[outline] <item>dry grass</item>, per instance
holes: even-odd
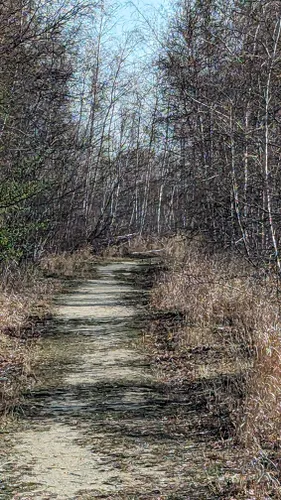
[[[181,240],[178,253],[173,249],[168,253],[170,271],[161,276],[151,295],[152,309],[164,314],[164,319],[154,322],[147,340],[154,349],[163,378],[170,384],[184,384],[186,380],[216,380],[216,386],[212,389],[216,394],[216,413],[226,406],[233,439],[242,451],[238,452],[245,459],[239,464],[241,481],[237,498],[281,498],[281,400],[281,327],[279,303],[276,291],[276,277],[259,273],[231,256],[210,255],[200,247],[200,241],[188,246]],[[228,389],[222,389],[220,379]],[[171,260],[170,255],[178,256]]]
[[[33,344],[16,338],[11,338],[6,335],[0,334],[0,410],[1,416],[0,421],[1,425],[5,425],[5,418],[19,400],[22,389],[30,386],[33,380],[32,375],[31,360],[34,359]]]
[[[180,235],[178,236],[166,236],[168,237],[134,235],[131,237],[121,237],[116,239],[113,244],[111,244],[102,250],[101,255],[106,258],[117,258],[129,256],[149,254],[155,254],[161,257],[163,256],[167,259],[176,258],[178,263],[186,254],[186,237]]]
[[[0,402],[1,425],[5,424],[5,414],[10,411],[18,401],[22,391],[33,383],[32,368],[34,361],[36,340],[39,336],[38,324],[45,316],[50,314],[52,297],[59,286],[58,281],[44,279],[38,270],[32,267],[23,269],[14,269],[10,276],[2,284],[0,290]]]
[[[87,244],[87,246],[75,252],[71,253],[64,252],[57,254],[51,254],[41,259],[40,266],[44,273],[51,276],[60,277],[74,277],[78,275],[81,276],[88,273],[91,269],[94,263],[99,262],[99,257],[93,254],[93,250],[91,246]]]

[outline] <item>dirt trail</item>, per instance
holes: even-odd
[[[0,467],[0,498],[4,500],[41,500],[58,499],[87,500],[94,499],[123,500],[174,500],[227,498],[218,494],[221,477],[227,480],[230,464],[228,449],[216,449],[217,432],[212,423],[206,395],[211,390],[199,381],[182,390],[168,391],[162,377],[161,381],[150,370],[136,345],[141,339],[141,328],[135,313],[141,313],[142,294],[133,284],[135,275],[142,272],[142,263],[122,262],[98,267],[98,278],[89,280],[58,300],[57,316],[53,329],[41,342],[40,365],[37,385],[22,406],[19,421],[20,430],[11,438],[10,453]]]
[[[12,454],[2,466],[3,488],[1,498],[22,499],[71,499],[108,497],[115,492],[127,492],[152,488],[156,485],[165,486],[169,480],[158,456],[158,443],[150,443],[145,434],[149,431],[151,417],[163,403],[162,395],[155,391],[151,374],[136,349],[128,347],[139,334],[133,324],[132,318],[137,309],[130,304],[137,292],[126,281],[136,264],[125,262],[98,267],[100,278],[88,281],[76,290],[61,298],[57,310],[57,333],[42,341],[40,383],[29,397],[23,409],[24,414],[22,418],[24,428],[14,436]]]

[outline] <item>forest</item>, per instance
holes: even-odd
[[[60,275],[75,273],[76,261],[162,250],[165,271],[152,286],[150,304],[166,321],[151,321],[147,350],[159,349],[152,360],[169,373],[168,353],[173,352],[173,369],[179,378],[186,370],[174,360],[183,358],[183,344],[201,350],[206,345],[220,345],[219,358],[227,372],[220,372],[220,389],[211,388],[214,419],[227,412],[232,433],[221,431],[225,439],[244,450],[242,463],[230,466],[238,474],[228,492],[216,488],[213,499],[256,499],[281,498],[280,445],[281,372],[280,368],[281,180],[281,3],[273,0],[179,0],[171,2],[160,24],[140,13],[138,27],[120,32],[114,28],[119,5],[111,1],[59,0],[53,3],[40,0],[7,0],[0,5],[0,238],[1,308],[0,371],[21,337],[28,340],[35,330],[29,317],[49,314],[49,301],[60,288]],[[20,391],[13,386],[4,396],[11,406]],[[171,310],[177,319],[184,317],[189,329],[166,319]],[[26,353],[21,345],[18,366],[25,363]],[[144,44],[149,48],[149,56],[143,54]],[[240,373],[235,383],[232,376]]]
[[[139,42],[140,33],[129,33],[112,46],[108,40],[112,13],[104,5],[63,3],[56,8],[34,2],[5,2],[0,14],[4,29],[1,36],[2,63],[1,68],[1,260],[3,268],[11,261],[37,260],[45,252],[76,249],[87,243],[99,246],[117,235],[128,234],[172,234],[178,232],[201,232],[225,248],[234,247],[254,262],[266,262],[279,268],[280,220],[279,164],[280,102],[280,15],[278,2],[210,2],[188,1],[176,3],[166,33],[162,33],[158,51],[154,55],[149,69],[141,59],[138,65],[130,63],[130,54]]]

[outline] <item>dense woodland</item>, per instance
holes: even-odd
[[[170,21],[157,37],[158,45],[151,62],[132,63],[131,54],[136,52],[142,36],[156,36],[151,23],[141,31],[124,34],[118,41],[110,39],[114,7],[90,2],[58,2],[51,7],[36,0],[14,0],[2,3],[0,10],[1,33],[0,110],[1,197],[0,250],[2,264],[37,259],[47,251],[74,250],[87,243],[97,246],[122,234],[164,234],[182,231],[201,231],[226,248],[233,246],[253,261],[269,261],[279,266],[281,195],[280,189],[281,63],[281,3],[274,1],[182,0],[174,4]]]
[[[141,407],[141,420],[149,427],[140,436],[155,437],[162,424],[161,443],[165,457],[178,460],[171,486],[181,473],[183,487],[199,498],[202,486],[208,498],[281,498],[280,446],[281,358],[280,285],[281,253],[281,1],[260,0],[171,0],[167,12],[154,20],[138,2],[128,2],[138,19],[127,27],[119,18],[121,2],[110,0],[6,0],[0,3],[0,226],[0,382],[0,418],[19,403],[23,390],[33,388],[34,340],[42,336],[41,322],[53,312],[52,296],[64,287],[62,278],[96,276],[95,265],[102,257],[121,255],[124,249],[135,253],[161,249],[162,265],[132,273],[135,289],[150,286],[143,346],[162,394],[169,395],[162,409],[171,411],[161,421],[160,404],[157,396],[157,425],[151,418],[151,408]],[[109,442],[120,474],[129,472],[134,454],[120,467],[115,443]],[[94,389],[88,404],[98,413],[103,406],[96,395],[106,383]],[[134,437],[140,435],[131,430],[126,406],[125,432]],[[47,355],[48,375],[56,366]],[[157,475],[164,472],[156,452]],[[105,307],[113,305],[108,287]],[[160,494],[153,475],[153,496]],[[119,320],[112,309],[113,331]],[[174,395],[187,397],[174,406]],[[134,487],[138,488],[144,470],[143,466]],[[143,393],[137,385],[137,402]],[[110,436],[114,423],[110,414]],[[112,477],[108,483],[113,494]],[[151,393],[146,384],[144,395]]]

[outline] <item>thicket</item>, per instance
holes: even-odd
[[[252,261],[269,261],[280,269],[279,253],[280,235],[280,63],[281,40],[280,3],[273,1],[248,2],[237,0],[227,2],[216,0],[185,0],[178,3],[170,29],[159,59],[159,66],[162,77],[161,81],[166,105],[165,114],[169,132],[169,163],[173,173],[173,184],[165,184],[163,196],[173,208],[173,226],[199,230],[226,247],[233,246]]]
[[[0,42],[1,61],[0,74],[0,156],[1,160],[0,181],[0,255],[2,270],[23,261],[37,259],[47,240],[52,244],[59,238],[62,224],[66,227],[70,193],[73,189],[72,179],[77,167],[77,154],[73,140],[76,134],[75,125],[72,121],[69,94],[69,86],[74,71],[70,57],[70,35],[65,30],[67,23],[74,14],[74,9],[65,7],[64,14],[58,12],[56,19],[49,13],[46,5],[29,1],[16,0],[12,2],[3,2],[0,8],[1,35]]]
[[[138,33],[124,36],[117,41],[111,35],[112,13],[102,3],[61,1],[54,4],[33,0],[8,0],[0,5],[0,245],[2,328],[17,302],[17,313],[9,319],[14,329],[21,328],[32,308],[33,294],[27,285],[23,293],[29,297],[28,304],[16,291],[23,279],[18,267],[28,269],[27,263],[41,260],[46,273],[59,274],[66,262],[67,274],[75,269],[75,257],[66,260],[65,255],[49,259],[48,253],[71,252],[87,244],[96,249],[123,236],[175,233],[202,234],[221,249],[218,259],[191,247],[189,253],[164,241],[162,247],[172,255],[177,252],[177,264],[152,296],[156,307],[165,310],[175,309],[187,318],[198,334],[206,328],[213,331],[246,373],[243,404],[232,415],[237,438],[247,445],[270,488],[279,488],[278,461],[264,450],[279,448],[280,439],[280,328],[279,307],[281,183],[280,173],[281,79],[281,4],[275,1],[182,0],[178,2],[152,69],[140,64],[132,68],[130,56],[140,41]],[[222,251],[234,249],[249,262],[242,269],[235,260],[227,260]],[[6,363],[5,344],[14,341],[3,337],[1,345],[2,361]],[[38,278],[34,279],[27,272],[35,294]],[[16,340],[12,350],[22,349],[21,341]],[[179,340],[192,338],[190,328]],[[136,241],[130,246],[136,250],[142,246]],[[275,465],[274,474],[264,466]]]
[[[53,7],[31,0],[18,0],[1,6],[0,18],[3,28],[0,41],[1,61],[0,75],[1,177],[0,254],[2,264],[29,259],[35,260],[47,251],[73,250],[88,243],[97,248],[118,236],[129,234],[160,234],[181,231],[200,231],[225,247],[234,247],[254,264],[269,263],[279,269],[280,217],[280,55],[281,45],[280,4],[273,1],[247,2],[236,0],[227,3],[219,0],[185,0],[177,3],[166,34],[162,32],[161,45],[153,67],[140,62],[132,68],[130,57],[140,41],[139,33],[126,34],[117,40],[111,28],[115,13],[103,5],[82,2],[74,4],[65,0]]]

